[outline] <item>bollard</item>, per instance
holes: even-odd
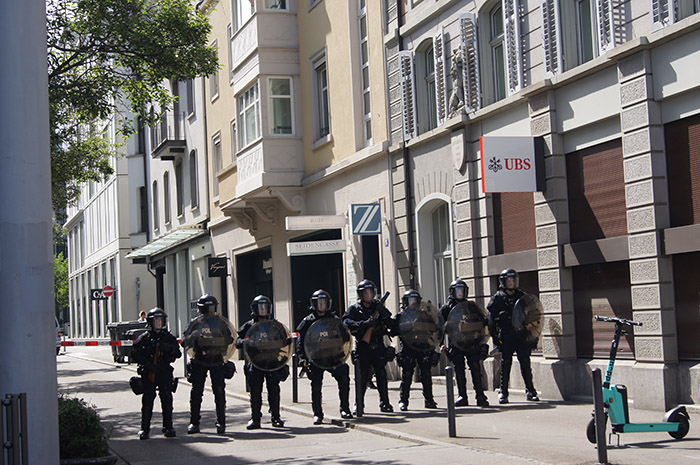
[[[454,369],[450,366],[445,368],[446,378],[446,389],[447,403],[448,423],[448,427],[449,437],[456,437],[455,407],[454,402],[453,373]]]
[[[355,386],[356,408],[356,417],[361,418],[364,413],[363,403],[364,397],[364,391],[362,390],[366,388],[366,382],[364,387],[362,384],[365,380],[362,380],[359,357],[358,353],[353,353],[353,359],[355,374]]]
[[[293,353],[292,358],[292,403],[298,403],[298,358],[296,353]]]
[[[606,418],[604,410],[604,403],[602,393],[602,379],[601,370],[597,368],[592,370],[593,387],[594,409],[594,413],[596,429],[596,445],[599,465],[608,465],[606,435],[605,429],[606,427]]]

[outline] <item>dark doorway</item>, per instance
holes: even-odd
[[[272,274],[271,251],[269,247],[255,251],[239,255],[236,258],[237,293],[238,295],[238,327],[250,319],[250,305],[253,299],[258,295],[264,295],[270,298],[274,303]]]
[[[314,291],[318,289],[324,289],[331,294],[333,301],[333,311],[340,316],[346,311],[346,301],[344,293],[343,256],[340,252],[332,254],[327,254],[300,256],[290,256],[290,268],[292,280],[293,322],[294,329],[309,312],[309,300]],[[328,230],[296,238],[290,242],[295,242],[329,240],[341,239],[341,230]]]
[[[378,299],[382,292],[381,273],[379,251],[379,235],[363,235],[361,240],[362,242],[362,263],[363,275],[360,279],[370,279],[377,287]]]

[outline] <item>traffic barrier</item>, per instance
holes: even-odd
[[[64,347],[83,346],[133,346],[135,341],[131,340],[90,340],[68,341],[63,340],[60,345]],[[178,343],[181,343],[182,339],[177,339]]]

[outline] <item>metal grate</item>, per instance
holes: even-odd
[[[674,227],[700,223],[700,114],[692,117],[665,125],[666,154],[669,192],[669,202],[671,226]]]
[[[0,455],[0,465],[28,465],[28,459],[27,416],[26,401],[26,393],[18,394],[6,394],[4,399],[1,402],[2,407],[0,410],[0,440],[3,446]]]
[[[534,197],[532,192],[525,192],[521,193],[501,193],[493,194],[493,201],[496,254],[510,253],[528,250],[536,249],[536,233],[534,209]]]

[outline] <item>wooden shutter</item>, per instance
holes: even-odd
[[[520,23],[520,9],[518,0],[503,0],[502,10],[504,15],[505,45],[507,74],[508,90],[509,94],[517,92],[522,89],[522,53]]]
[[[541,4],[542,18],[542,36],[544,51],[544,56],[545,76],[549,77],[562,72],[561,47],[561,41],[559,29],[559,9],[557,0],[542,0]]]
[[[440,30],[433,38],[433,47],[436,99],[437,125],[443,124],[447,116],[447,107],[448,103],[447,99],[446,86],[447,77],[446,70],[446,58],[444,48],[444,32],[442,26]]]
[[[626,235],[627,231],[626,204],[621,140],[617,139],[566,155],[567,180],[569,211],[570,239],[572,243]]]
[[[400,51],[398,55],[401,77],[401,93],[403,113],[403,125],[404,139],[409,140],[417,135],[415,89],[414,62],[412,51]]]
[[[461,48],[463,64],[463,76],[464,100],[467,110],[472,112],[481,108],[481,93],[480,86],[477,31],[476,16],[470,13],[464,13],[459,16],[460,28]]]
[[[612,11],[612,0],[596,0],[596,8],[598,43],[598,52],[600,56],[615,46],[613,30]]]

